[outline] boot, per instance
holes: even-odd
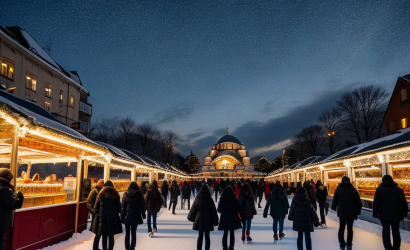
[[[252,242],[252,238],[250,236],[250,230],[247,230],[246,233],[247,237],[247,241],[250,242]]]
[[[258,203],[258,208],[262,208],[263,207],[259,204]]]
[[[228,248],[227,247],[223,247],[223,250],[228,250]]]
[[[243,236],[241,238],[244,243],[245,241],[245,235],[241,235]]]
[[[278,236],[275,236],[273,237],[275,242],[278,241]]]
[[[340,244],[340,250],[345,250],[345,245],[341,243]]]
[[[279,239],[281,240],[286,236],[284,235],[286,234],[282,233],[280,234],[279,235]]]
[[[229,249],[230,250],[234,250],[234,247],[230,246]]]
[[[352,250],[352,246],[347,246],[346,250]]]

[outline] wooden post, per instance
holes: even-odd
[[[75,189],[76,196],[77,205],[76,203],[75,225],[75,229],[74,230],[76,234],[78,230],[78,227],[79,209],[81,199],[80,194],[81,196],[82,179],[83,159],[79,157],[77,161],[77,167],[76,186],[76,191]]]
[[[110,178],[110,163],[106,162],[105,164],[104,162],[104,183],[108,181]]]
[[[151,184],[153,180],[153,172],[149,172],[149,184]]]
[[[389,173],[388,168],[386,162],[386,157],[385,155],[381,155],[379,156],[382,164],[382,176],[386,175],[387,174],[392,174],[390,173]]]
[[[84,169],[83,174],[84,172],[83,177],[84,175],[83,179],[87,179],[88,177],[88,161],[86,160],[84,160]]]
[[[131,170],[131,182],[135,182],[136,180],[136,173],[135,168]]]
[[[32,163],[31,162],[27,164],[27,175],[30,180],[31,178],[31,173]]]
[[[18,126],[15,126],[12,140],[11,151],[11,157],[10,170],[13,175],[12,186],[13,184],[14,190],[14,194],[17,190],[16,183],[18,171],[18,159],[19,141]],[[14,218],[15,212],[13,209],[12,224],[14,227]]]

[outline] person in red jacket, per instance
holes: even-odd
[[[265,191],[264,189],[265,193],[265,199],[267,202],[270,193],[269,184],[269,182],[266,182],[265,185]]]
[[[235,188],[234,192],[236,196],[236,198],[238,198],[241,188],[241,184],[239,181],[235,184]]]

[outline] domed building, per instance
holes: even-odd
[[[251,163],[251,160],[248,152],[245,148],[245,146],[239,139],[234,136],[229,134],[229,128],[228,126],[227,134],[221,137],[212,147],[208,154],[204,159],[204,163],[201,169],[201,173],[208,173],[211,175],[215,175],[211,173],[218,173],[245,174],[247,173],[252,174],[254,171],[254,167]]]

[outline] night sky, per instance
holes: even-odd
[[[92,122],[108,121],[114,124],[128,115],[139,123],[148,122],[156,124],[161,130],[171,129],[179,134],[181,141],[177,148],[185,157],[192,149],[201,161],[213,144],[226,133],[226,125],[230,126],[230,132],[245,144],[251,156],[264,155],[270,160],[279,155],[292,136],[300,131],[302,127],[315,123],[321,111],[332,106],[343,92],[365,84],[382,85],[391,93],[398,76],[410,74],[410,1],[290,0],[257,0],[117,1],[87,0],[53,1],[36,1],[2,0],[0,8],[0,26],[23,26],[42,46],[52,42],[51,56],[67,70],[77,70],[85,87],[91,94],[90,103],[94,104]]]

